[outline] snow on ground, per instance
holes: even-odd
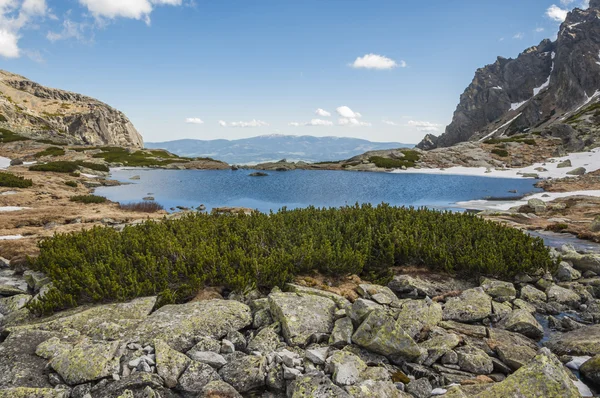
[[[4,196],[13,195],[18,193],[18,191],[3,191],[5,192],[0,192],[0,196]]]
[[[518,206],[526,205],[530,199],[540,199],[546,203],[555,199],[573,196],[587,196],[600,197],[600,190],[588,190],[586,191],[556,192],[558,193],[546,192],[538,193],[533,195],[527,196],[520,200],[509,201],[487,200],[476,200],[460,202],[457,202],[456,205],[461,208],[465,208],[477,210],[489,210],[506,211],[513,207]]]
[[[529,99],[522,102],[516,103],[512,103],[511,106],[511,110],[515,111],[516,110],[517,110],[522,106],[529,101]]]
[[[86,177],[89,178],[99,178],[99,176],[90,174],[82,173],[81,174],[81,175]]]
[[[480,138],[480,142],[484,141],[489,138],[493,136],[496,132],[503,128],[507,126],[519,117],[520,117],[522,113],[519,113],[516,117],[512,119],[492,132],[481,139]]]
[[[23,165],[32,165],[37,164],[37,161],[30,161],[26,162],[23,162]]]
[[[1,157],[0,155],[0,169],[5,169],[9,167],[10,165],[11,159],[5,157]]]
[[[23,207],[9,206],[3,206],[5,207],[0,207],[0,212],[10,212],[23,210],[28,208]]]
[[[0,236],[0,241],[5,240],[16,240],[21,239],[24,237],[21,235],[12,235],[8,236]]]

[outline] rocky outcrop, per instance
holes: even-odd
[[[474,79],[461,96],[451,123],[440,137],[427,136],[417,147],[428,150],[438,147],[448,147],[461,142],[479,140],[500,135],[507,136],[534,131],[546,130],[545,134],[561,139],[565,149],[572,151],[578,151],[599,141],[600,133],[596,126],[594,110],[584,115],[579,114],[588,105],[594,104],[600,94],[600,76],[597,72],[600,49],[600,7],[593,2],[588,10],[574,9],[560,27],[556,41],[544,40],[538,45],[527,49],[515,59],[498,58],[496,62],[477,70]]]
[[[37,139],[49,139],[70,144],[85,145],[106,145],[139,148],[143,148],[143,141],[141,136],[127,117],[121,112],[95,99],[71,92],[46,87],[15,74],[0,69],[0,117],[0,127]]]

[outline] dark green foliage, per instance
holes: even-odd
[[[4,115],[0,114],[0,122],[6,122],[8,121],[6,117]]]
[[[586,107],[582,110],[575,114],[569,117],[566,121],[566,123],[570,123],[569,124],[578,122],[580,117],[589,112],[596,111],[600,110],[600,102],[596,102],[596,103],[590,105]]]
[[[513,142],[518,143],[522,143],[533,146],[537,145],[536,141],[534,139],[530,138],[526,138],[526,136],[522,135],[516,135],[516,136],[505,138],[499,139],[501,138],[495,138],[484,141],[485,144],[494,144],[509,143]]]
[[[139,150],[131,153],[127,149],[118,147],[99,147],[103,152],[93,155],[94,158],[100,158],[110,163],[121,163],[127,166],[143,167],[146,166],[164,166],[173,163],[178,163],[187,162],[188,159],[178,157],[165,151],[157,150],[147,152]]]
[[[11,174],[10,173],[0,172],[0,186],[5,187],[22,188],[26,188],[30,187],[34,184],[31,179],[26,179],[22,177]]]
[[[72,162],[74,161],[57,161],[31,166],[29,169],[33,171],[53,172],[66,173],[73,173],[79,170],[79,167],[83,167],[98,171],[106,172],[110,171],[107,165],[80,161]]]
[[[79,184],[75,181],[67,181],[66,180],[65,185],[76,188],[78,185]]]
[[[120,210],[139,212],[153,213],[165,209],[162,205],[153,201],[145,201],[141,202],[124,204],[120,204]]]
[[[496,148],[492,150],[491,153],[501,157],[508,157],[509,154],[507,150],[501,149]]]
[[[531,237],[517,230],[473,215],[421,209],[394,208],[388,205],[350,207],[327,209],[307,208],[268,214],[254,213],[250,216],[236,215],[191,215],[176,220],[150,221],[140,225],[128,226],[121,232],[111,228],[97,228],[70,234],[59,234],[40,243],[40,255],[33,262],[33,268],[47,274],[55,284],[52,293],[30,305],[31,310],[41,313],[92,302],[122,301],[142,296],[160,295],[162,304],[184,301],[205,285],[217,285],[239,290],[249,287],[268,288],[291,281],[294,277],[315,271],[334,276],[357,274],[374,281],[385,282],[391,275],[390,267],[408,264],[429,266],[433,269],[475,277],[481,273],[500,277],[540,269],[552,269],[555,265],[541,239]]]
[[[2,128],[0,128],[0,143],[5,143],[21,141],[27,141],[30,139],[28,138],[15,133],[10,130]]]
[[[567,224],[563,223],[557,223],[547,226],[546,229],[548,231],[557,232],[561,232],[569,228],[569,227]]]
[[[401,168],[405,167],[408,168],[415,167],[416,162],[420,160],[420,155],[417,151],[411,150],[400,150],[404,154],[404,158],[400,159],[388,158],[377,156],[369,157],[369,162],[374,163],[377,167],[390,169],[393,168]]]
[[[57,147],[48,147],[43,151],[39,152],[34,155],[35,158],[38,158],[46,156],[61,156],[65,155],[65,153],[64,149]]]
[[[52,145],[59,146],[63,146],[67,145],[67,144],[49,139],[40,139],[38,140],[34,140],[37,142]]]
[[[78,196],[74,196],[70,198],[70,201],[88,204],[93,204],[104,203],[108,200],[105,197],[93,195],[82,195]]]

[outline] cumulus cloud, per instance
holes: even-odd
[[[341,106],[336,109],[336,111],[340,117],[349,119],[352,118],[359,118],[363,116],[359,113],[353,111],[353,110],[346,106]]]
[[[321,117],[330,117],[331,115],[331,113],[327,111],[320,108],[315,111],[315,114]]]
[[[263,127],[268,126],[269,126],[269,124],[263,121],[254,119],[250,121],[227,122],[223,121],[219,121],[219,125],[223,127],[247,128]]]
[[[312,119],[311,121],[303,123],[296,122],[292,122],[288,125],[294,127],[309,126],[333,126],[333,122],[327,120],[317,119]]]
[[[415,127],[418,131],[425,132],[435,132],[439,131],[439,129],[440,125],[438,124],[426,121],[417,121],[411,120],[408,122],[408,126],[410,126]]]
[[[381,122],[387,125],[394,126],[399,126],[399,124],[393,121],[385,120],[384,120]]]
[[[204,124],[204,121],[202,119],[198,118],[186,118],[185,121],[185,123],[190,124]]]
[[[544,32],[546,30],[542,27],[539,27],[535,29],[535,32],[540,33],[540,32]]]
[[[368,127],[372,125],[371,123],[365,122],[362,121],[357,118],[340,118],[337,123],[341,126],[348,126],[352,127],[356,126],[361,127]]]
[[[58,32],[53,31],[49,31],[46,36],[49,41],[53,42],[63,40],[71,39],[75,39],[79,41],[86,41],[85,36],[85,30],[90,27],[88,24],[84,23],[75,22],[66,17],[62,24],[62,30]]]
[[[148,25],[150,22],[150,15],[154,8],[154,6],[165,5],[178,6],[182,5],[182,0],[79,0],[80,4],[87,8],[92,15],[97,19],[112,19],[121,17],[139,20],[144,20]]]
[[[553,20],[557,22],[563,22],[566,18],[568,13],[568,9],[563,9],[558,6],[553,4],[553,5],[549,7],[546,11],[546,16]]]
[[[47,8],[45,0],[0,0],[0,56],[8,58],[17,58],[21,56],[21,51],[19,47],[20,32],[33,24],[36,18],[43,18],[47,12]]]
[[[519,40],[524,38],[524,33],[520,32],[516,33],[513,37],[513,39],[515,39]]]
[[[359,57],[350,65],[354,68],[374,69],[381,70],[387,70],[399,67],[405,68],[407,65],[405,61],[400,61],[399,63],[394,60],[384,56],[371,53],[372,54],[367,54],[362,57]]]

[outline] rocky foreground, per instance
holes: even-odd
[[[165,306],[155,310],[157,297],[141,298],[125,303],[76,308],[44,319],[34,318],[24,306],[46,292],[49,281],[41,274],[12,267],[4,261],[0,273],[0,327],[0,397],[88,397],[373,397],[579,397],[590,392],[568,369],[578,369],[590,386],[600,381],[600,255],[582,255],[566,247],[561,254],[564,260],[555,274],[519,275],[512,283],[484,277],[477,283],[421,271],[396,275],[387,286],[368,284],[351,277],[341,290],[322,285],[320,289],[289,283],[283,292],[276,288],[267,295],[257,291],[227,294],[227,300],[214,288],[186,304]]]

